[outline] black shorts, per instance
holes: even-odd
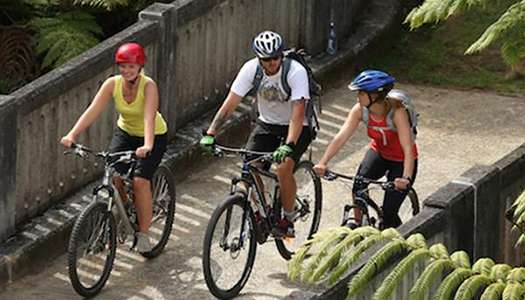
[[[272,152],[285,142],[288,132],[288,125],[278,125],[268,124],[261,121],[257,120],[256,126],[250,135],[245,149],[260,152]],[[303,126],[301,134],[296,144],[294,151],[290,157],[297,163],[308,147],[312,140],[312,135],[308,126]],[[245,159],[250,160],[255,158],[258,156],[250,156]]]
[[[134,171],[134,175],[148,180],[152,179],[153,175],[161,161],[167,146],[167,134],[160,135],[155,135],[153,149],[147,157],[138,160],[136,167]],[[131,136],[126,132],[118,127],[117,127],[114,132],[109,148],[108,152],[116,152],[134,150],[144,145],[144,137]],[[128,165],[117,165],[116,168],[119,173],[123,174],[128,171]]]

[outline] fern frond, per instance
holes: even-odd
[[[375,293],[372,299],[377,300],[389,299],[391,294],[394,289],[401,281],[407,272],[408,273],[412,269],[415,263],[419,261],[430,257],[430,251],[425,248],[421,248],[413,251],[402,260],[396,266],[389,274]]]
[[[369,261],[365,265],[354,277],[349,283],[348,294],[347,299],[352,299],[353,296],[362,290],[363,287],[368,283],[378,270],[379,270],[394,256],[400,253],[409,247],[406,241],[401,239],[396,239],[391,241],[387,244],[371,257]]]
[[[489,277],[494,281],[505,281],[508,274],[512,269],[511,265],[505,264],[497,264],[492,267]]]
[[[515,268],[510,271],[507,276],[506,279],[507,282],[522,283],[525,281],[525,267],[517,267],[519,268]]]
[[[517,247],[525,243],[525,235],[521,235],[518,239],[515,245],[515,247]]]
[[[453,298],[452,296],[461,283],[468,278],[473,274],[472,270],[468,268],[457,268],[444,279],[437,290],[434,299],[437,300],[448,300]]]
[[[499,282],[491,284],[487,287],[483,293],[480,298],[480,300],[497,300],[501,299],[501,296],[506,286],[506,284]]]
[[[483,274],[488,276],[490,273],[492,268],[495,264],[495,262],[490,258],[482,258],[477,260],[474,264],[472,268],[473,272],[477,274]]]
[[[449,256],[447,248],[441,243],[437,243],[437,244],[432,245],[429,249],[431,255],[434,259],[449,258]]]
[[[73,4],[79,5],[83,5],[92,7],[97,8],[103,8],[109,11],[110,11],[117,7],[122,6],[126,6],[129,4],[127,0],[75,0]]]
[[[404,23],[409,23],[411,30],[418,28],[425,24],[432,23],[437,23],[445,20],[453,15],[467,10],[471,8],[488,2],[487,0],[425,0],[422,5],[412,10],[405,19]]]
[[[409,236],[406,240],[408,246],[412,249],[427,248],[426,240],[424,236],[420,233],[416,233]]]
[[[525,14],[523,13],[525,10],[525,1],[523,0],[510,6],[505,13],[503,13],[499,19],[487,28],[480,38],[476,41],[466,50],[465,54],[471,54],[480,51],[484,49],[494,42],[503,37],[512,30],[513,30],[519,26],[523,26],[525,19]]]
[[[349,234],[352,230],[345,226],[341,226],[343,227],[338,227],[338,229],[334,231],[323,240],[320,244],[319,249],[311,258],[304,270],[302,277],[302,281],[312,283],[314,273],[317,267],[322,260],[328,253],[331,248],[338,243],[342,236]]]
[[[503,291],[502,296],[502,300],[521,300],[525,294],[525,287],[522,285],[518,283],[508,283]]]
[[[474,299],[479,289],[492,283],[490,278],[486,275],[474,275],[463,282],[459,287],[455,295],[454,300],[469,300]]]
[[[433,281],[441,274],[450,270],[454,269],[454,265],[453,261],[447,258],[443,258],[434,261],[426,268],[416,281],[409,293],[409,299],[414,300],[423,300],[426,292],[432,285]]]
[[[450,259],[454,262],[456,267],[470,268],[471,267],[470,263],[470,259],[467,253],[468,252],[466,252],[462,250],[458,250],[460,251],[455,251],[450,257]]]
[[[325,274],[329,269],[335,266],[339,263],[343,251],[358,243],[367,237],[373,234],[379,235],[380,233],[378,230],[372,227],[368,227],[370,229],[358,231],[361,229],[366,229],[367,227],[361,227],[356,229],[345,237],[331,252],[327,258],[323,263],[319,265],[311,277],[309,283],[318,282]]]

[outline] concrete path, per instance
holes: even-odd
[[[419,134],[417,140],[420,153],[420,167],[416,187],[421,201],[444,184],[476,164],[491,164],[525,142],[525,99],[494,94],[468,91],[456,91],[409,85],[399,85],[411,94],[420,113]],[[197,165],[191,175],[178,185],[177,213],[174,236],[161,256],[151,261],[146,261],[140,256],[120,248],[110,282],[96,299],[213,299],[204,282],[201,268],[202,240],[209,216],[227,192],[229,178],[238,172],[238,158],[222,158],[205,165]],[[285,261],[281,259],[273,243],[269,243],[259,247],[253,272],[239,299],[303,299],[309,297],[308,289],[286,280],[287,267]],[[49,263],[49,268],[40,273],[28,276],[9,285],[0,294],[0,299],[56,300],[63,299],[81,299],[71,288],[67,274],[65,255]],[[346,79],[325,93],[323,104],[322,130],[318,140],[314,144],[314,160],[316,161],[345,118],[349,107],[355,102],[355,97],[345,87],[351,75],[341,74],[340,78]],[[321,229],[337,225],[341,218],[342,208],[349,199],[349,190],[340,182],[323,182],[324,198]],[[358,134],[349,142],[331,164],[334,170],[354,174],[365,151],[368,140],[362,127]]]

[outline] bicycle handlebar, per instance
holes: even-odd
[[[113,152],[111,153],[106,151],[96,152],[89,148],[80,144],[71,143],[73,144],[71,146],[72,150],[68,150],[64,151],[64,155],[70,154],[74,154],[80,157],[85,158],[89,154],[99,158],[104,159],[107,163],[109,158],[119,158],[114,162],[111,164],[122,163],[132,163],[137,161],[138,159],[134,151],[131,150],[127,151]]]
[[[395,189],[395,185],[393,181],[384,181],[376,180],[368,178],[361,176],[351,176],[335,172],[331,170],[326,170],[323,179],[330,181],[333,181],[337,179],[337,178],[341,178],[347,180],[359,182],[366,184],[376,184],[382,187],[383,189],[388,190],[393,190]]]
[[[248,163],[253,163],[257,161],[261,161],[265,160],[271,162],[273,162],[272,154],[274,153],[270,152],[264,152],[254,151],[242,148],[234,148],[221,145],[217,144],[215,144],[213,150],[213,155],[221,157],[223,156],[225,152],[227,153],[231,153],[239,155],[247,155],[251,154],[256,155],[260,155],[260,156],[254,159],[249,161]]]

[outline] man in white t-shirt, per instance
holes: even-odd
[[[257,35],[253,41],[252,48],[257,57],[246,62],[242,67],[232,85],[229,93],[200,143],[203,148],[211,151],[215,142],[215,135],[220,127],[239,104],[243,98],[254,86],[258,66],[262,67],[262,72],[256,93],[259,116],[255,128],[252,132],[247,143],[246,148],[253,151],[268,152],[274,151],[273,156],[274,161],[278,163],[277,172],[280,184],[280,194],[283,207],[284,218],[279,222],[277,236],[284,237],[294,237],[293,218],[294,202],[297,187],[293,175],[294,166],[306,150],[312,139],[312,135],[305,118],[306,102],[310,97],[307,71],[298,61],[291,60],[289,70],[285,79],[290,89],[289,95],[283,87],[282,71],[284,43],[280,35],[271,31],[265,31]]]

